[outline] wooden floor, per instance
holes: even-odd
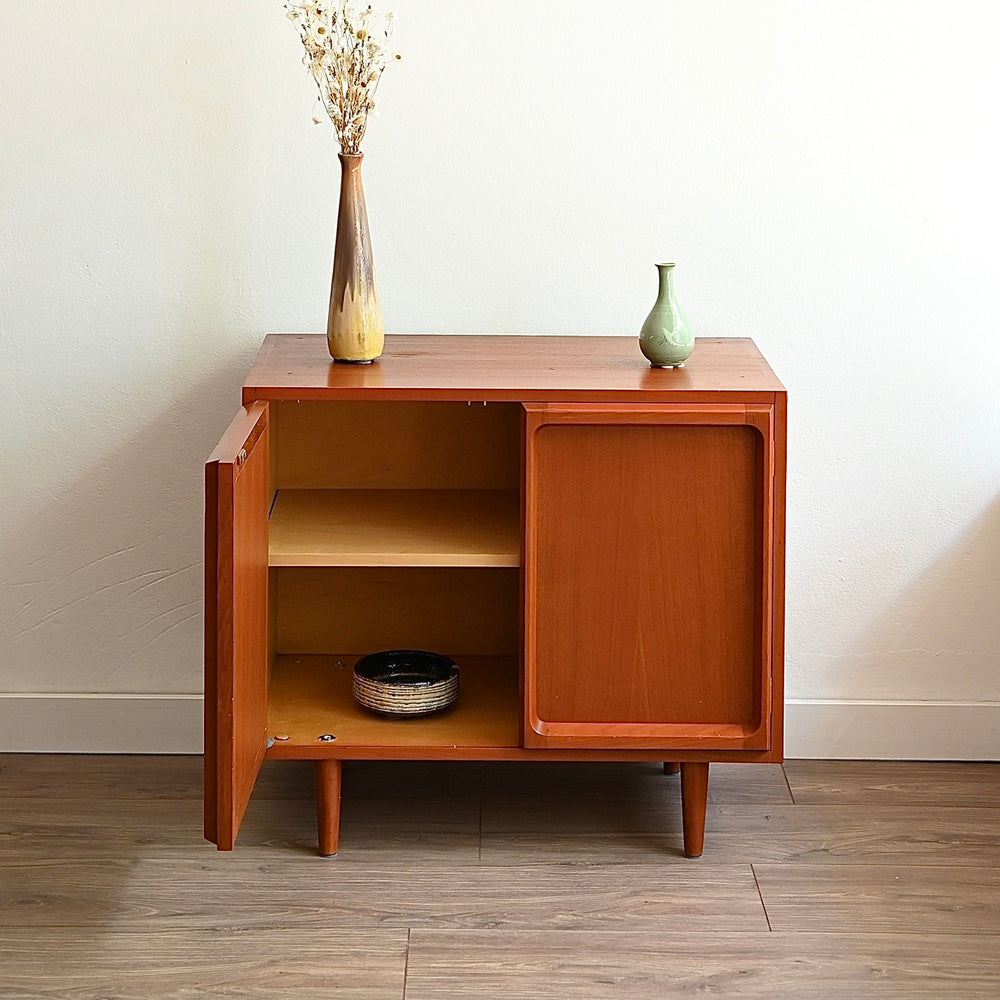
[[[697,861],[682,857],[678,779],[654,765],[357,763],[345,767],[343,838],[337,859],[316,856],[310,766],[284,762],[266,765],[234,854],[220,854],[201,840],[200,761],[196,758],[0,756],[0,998],[332,998],[343,1000],[659,999],[668,997],[869,998],[1000,998],[1000,765],[791,762],[785,765],[713,765],[705,857]]]

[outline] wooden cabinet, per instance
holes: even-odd
[[[708,772],[711,760],[781,760],[785,413],[785,391],[749,340],[701,340],[685,369],[650,370],[630,338],[390,336],[384,357],[371,366],[333,365],[321,335],[269,335],[243,388],[243,405],[206,467],[206,837],[231,850],[263,758],[315,760],[320,851],[337,851],[341,762],[365,758],[663,760],[681,764],[687,854],[701,854]],[[352,667],[358,656],[385,648],[427,648],[448,654],[460,665],[462,690],[454,708],[423,719],[382,719],[352,702]]]

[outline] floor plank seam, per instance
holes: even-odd
[[[796,803],[795,798],[784,764],[780,765],[782,774],[783,777],[790,796],[791,802],[794,806]]]
[[[754,864],[750,865],[751,870],[766,920],[769,932],[773,932],[765,901],[764,901],[755,869]]]
[[[412,929],[408,927],[405,949],[402,991],[401,1000],[406,1000],[408,973],[408,969],[410,953],[410,941]]]

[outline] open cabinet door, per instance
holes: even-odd
[[[232,849],[266,749],[268,662],[268,549],[267,523],[269,500],[268,403],[259,401],[240,411],[206,464],[205,599],[205,836],[222,850]]]

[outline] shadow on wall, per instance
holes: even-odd
[[[855,669],[865,673],[845,682],[875,699],[975,702],[1000,701],[1000,498],[996,499],[948,552],[937,560],[900,596],[864,641],[868,651],[858,654]]]
[[[120,449],[103,457],[100,463],[0,542],[4,586],[0,591],[0,647],[3,651],[2,690],[21,693],[198,693],[202,685],[202,562],[204,462],[239,406],[239,389],[247,366],[242,360],[212,373],[137,430]]]

